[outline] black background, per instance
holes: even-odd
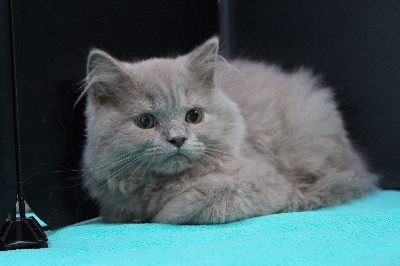
[[[349,1],[315,0],[311,1],[299,0],[284,1],[270,0],[228,0],[223,2],[221,35],[225,43],[225,54],[229,57],[245,56],[277,63],[288,69],[293,69],[300,66],[307,66],[325,78],[326,83],[334,88],[351,137],[366,156],[373,170],[385,177],[380,185],[384,188],[400,189],[400,2],[396,0],[355,0]]]

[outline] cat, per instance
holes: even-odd
[[[236,60],[225,63],[218,54],[219,42],[217,37],[213,37],[188,54],[174,58],[155,58],[132,63],[120,61],[101,50],[92,50],[88,56],[86,85],[82,94],[87,94],[85,115],[87,140],[83,156],[83,175],[85,186],[100,208],[100,214],[105,222],[118,223],[148,222],[178,224],[208,224],[225,223],[259,216],[279,213],[312,210],[323,206],[336,205],[360,197],[376,188],[378,177],[370,172],[362,156],[355,150],[350,142],[331,89],[323,85],[320,79],[304,67],[288,73],[277,66],[259,62]]]

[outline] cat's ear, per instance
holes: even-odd
[[[119,96],[124,89],[124,85],[129,79],[128,75],[125,72],[119,61],[115,59],[105,52],[97,49],[93,49],[88,56],[87,65],[87,69],[86,86],[85,90],[87,93],[89,98],[96,104],[115,103],[119,100]]]
[[[214,76],[216,65],[218,58],[219,42],[217,37],[213,37],[187,55],[187,66],[190,71],[199,79],[208,85],[214,85]]]

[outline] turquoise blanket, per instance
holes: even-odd
[[[0,265],[154,265],[158,264],[169,265],[202,265],[206,264],[229,265],[256,265],[265,264],[292,265],[304,264],[357,265],[400,265],[400,191],[377,191],[362,199],[353,201],[342,206],[325,208],[309,212],[289,213],[265,216],[227,224],[207,226],[185,226],[154,224],[106,224],[97,219],[47,233],[49,240],[49,249],[5,251],[0,252]]]

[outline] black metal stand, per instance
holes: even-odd
[[[23,249],[36,248],[47,248],[48,246],[47,241],[48,239],[41,226],[34,217],[25,217],[25,202],[23,197],[22,178],[17,174],[17,192],[19,208],[20,217],[16,218],[16,208],[13,209],[10,216],[3,224],[0,231],[0,251],[5,250]]]
[[[26,249],[31,248],[47,248],[48,246],[47,241],[48,239],[41,226],[34,217],[19,217],[21,218],[10,219],[6,219],[0,231],[0,250]]]

